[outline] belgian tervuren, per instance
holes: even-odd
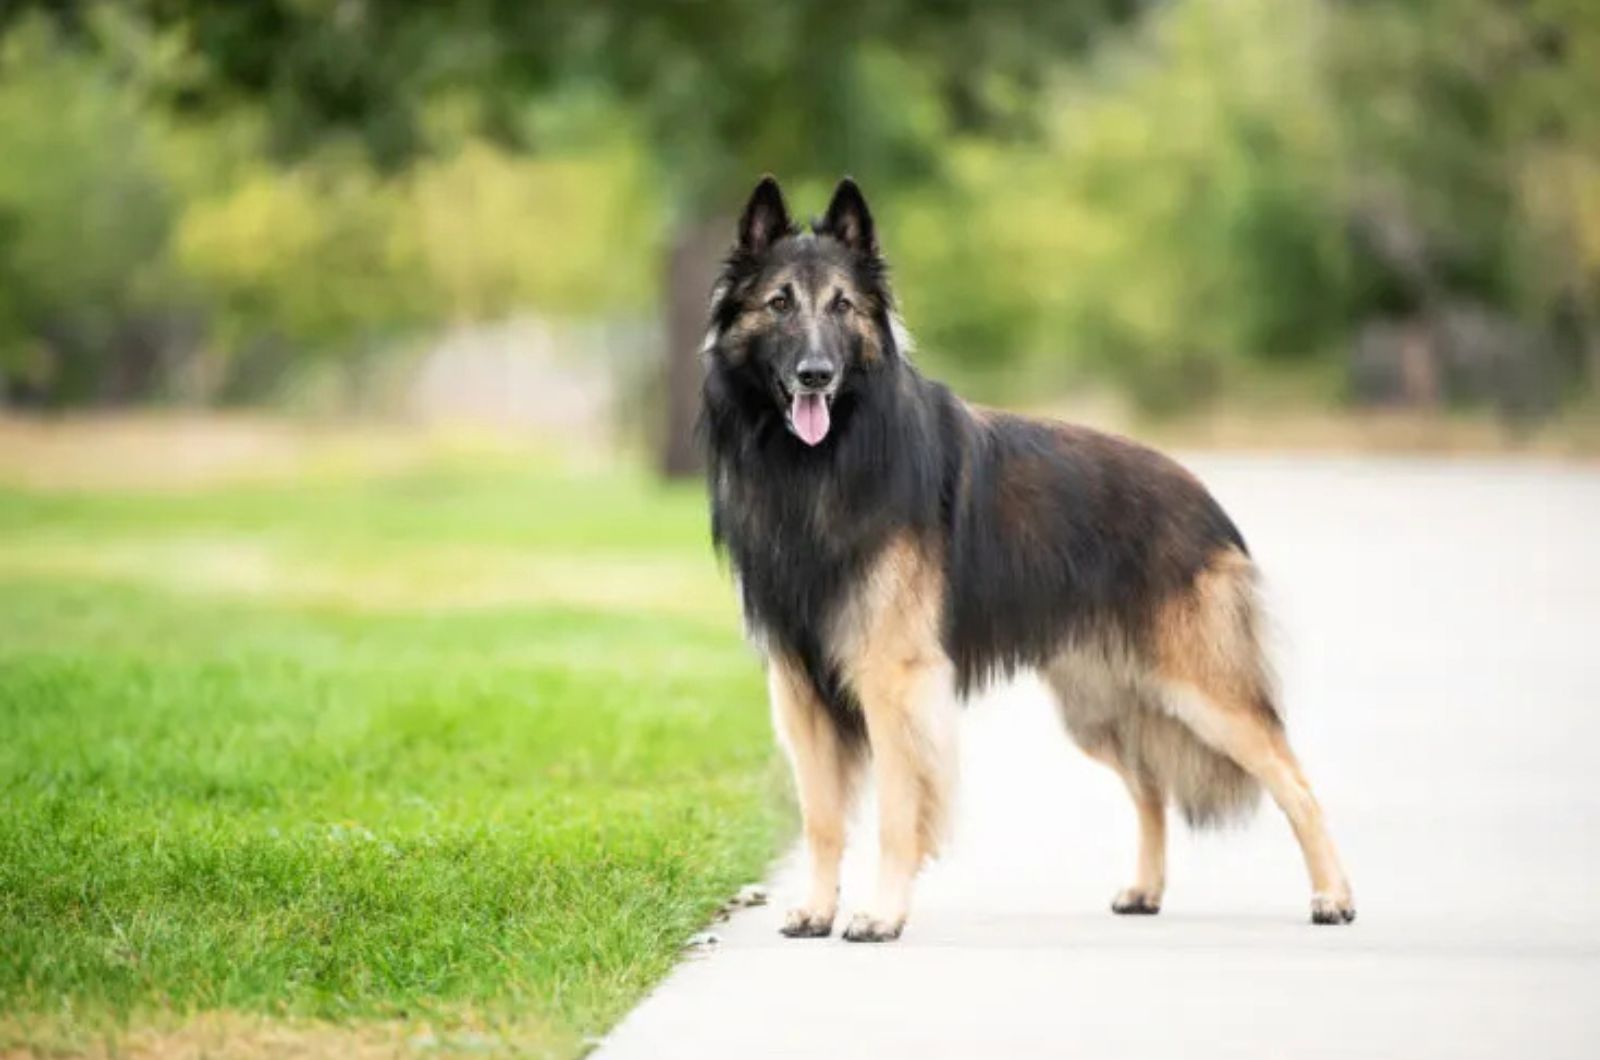
[[[852,793],[870,760],[879,792],[881,852],[876,896],[843,932],[847,940],[893,940],[905,924],[914,876],[941,843],[955,763],[956,706],[965,691],[1023,667],[1039,670],[1056,695],[1067,730],[1082,749],[1120,774],[1137,808],[1141,839],[1133,881],[1111,903],[1116,913],[1157,913],[1163,895],[1166,807],[1173,804],[1192,825],[1205,826],[1248,812],[1265,786],[1293,826],[1312,880],[1311,920],[1330,925],[1354,919],[1352,892],[1309,786],[1290,749],[1261,645],[1255,570],[1240,532],[1197,480],[1174,462],[1133,442],[1086,429],[970,407],[912,367],[868,207],[855,182],[841,181],[824,216],[803,232],[791,219],[776,181],[768,177],[752,193],[713,297],[702,411],[715,542],[732,559],[749,628],[765,651],[775,726],[793,765],[811,865],[809,893],[782,926],[790,936],[827,936],[836,916],[839,866]]]

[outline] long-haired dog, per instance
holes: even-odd
[[[947,822],[956,757],[956,710],[961,695],[994,677],[1033,667],[1043,674],[1073,740],[1122,777],[1137,809],[1141,840],[1133,882],[1111,904],[1116,913],[1156,913],[1162,904],[1167,805],[1200,827],[1250,811],[1263,785],[1290,820],[1310,873],[1312,921],[1329,925],[1354,919],[1351,889],[1310,788],[1290,749],[1261,645],[1255,570],[1240,532],[1195,477],[1162,455],[1115,436],[968,406],[911,366],[867,204],[853,181],[841,181],[824,216],[804,232],[792,222],[777,183],[769,176],[752,193],[713,297],[702,412],[715,541],[732,560],[748,625],[765,652],[775,727],[792,762],[811,865],[809,893],[781,929],[789,936],[827,936],[835,920],[840,862],[852,795],[870,759],[879,794],[881,851],[875,898],[844,930],[850,941],[889,940],[904,928],[914,876],[938,847]]]

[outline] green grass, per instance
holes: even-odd
[[[51,1042],[78,1048],[150,1025],[178,1026],[210,1010],[350,1027],[485,1028],[492,1047],[565,1055],[608,1026],[670,967],[683,941],[733,890],[759,874],[786,827],[756,664],[738,639],[729,589],[710,556],[698,491],[666,491],[632,476],[576,477],[505,467],[436,466],[387,477],[228,488],[170,496],[0,492],[0,1007],[0,1045]]]

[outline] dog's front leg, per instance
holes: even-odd
[[[957,764],[956,713],[952,667],[941,651],[923,651],[911,656],[894,652],[858,670],[879,799],[880,857],[877,886],[872,906],[852,918],[843,936],[849,941],[887,941],[899,937],[908,914],[913,881],[924,862],[936,853],[945,831]]]
[[[809,862],[808,890],[801,904],[789,911],[780,930],[787,937],[810,938],[830,935],[835,916],[846,825],[862,760],[860,737],[843,733],[820,699],[808,674],[790,658],[775,655],[769,662],[769,691],[775,728],[792,764]]]

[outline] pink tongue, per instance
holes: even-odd
[[[805,394],[794,397],[791,412],[791,420],[797,434],[807,445],[816,446],[826,435],[830,426],[829,412],[824,397],[819,394]]]

